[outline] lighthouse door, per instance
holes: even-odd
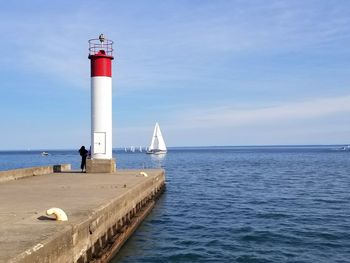
[[[94,154],[105,154],[106,152],[106,133],[104,132],[95,132],[94,135]]]

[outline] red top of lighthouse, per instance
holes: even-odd
[[[114,59],[113,54],[113,41],[111,40],[105,39],[103,34],[101,34],[98,39],[90,39],[89,42],[89,57],[88,57],[91,61],[91,77],[100,76],[104,76],[111,77],[112,75],[111,64],[111,60],[113,60]]]

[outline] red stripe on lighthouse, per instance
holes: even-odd
[[[89,55],[89,59],[91,60],[91,77],[100,76],[104,76],[111,77],[112,75],[112,66],[111,61],[114,59],[113,56],[109,56],[105,54],[104,50],[100,50],[97,54],[93,55]]]

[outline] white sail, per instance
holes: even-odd
[[[158,149],[162,151],[166,151],[167,150],[162,134],[159,126],[158,123],[156,123],[157,127],[157,131],[158,145]]]
[[[151,143],[149,147],[149,151],[152,152],[166,152],[167,150],[162,134],[158,123],[156,123],[153,134]]]

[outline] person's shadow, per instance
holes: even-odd
[[[54,221],[57,219],[51,217],[45,216],[40,216],[36,219],[41,220],[51,221],[49,220]]]

